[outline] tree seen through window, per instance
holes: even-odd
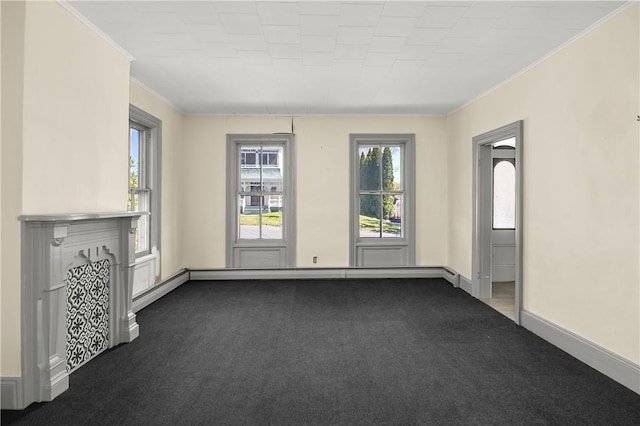
[[[400,146],[359,146],[360,161],[359,177],[360,181],[360,237],[370,238],[375,237],[402,237],[402,204],[403,192],[401,184],[401,156],[402,150]]]

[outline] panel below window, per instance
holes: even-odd
[[[409,266],[409,250],[407,246],[390,246],[386,247],[374,246],[370,247],[364,246],[359,246],[357,249],[357,256],[358,262],[357,266],[362,267],[383,267],[387,266],[391,267],[404,266]]]
[[[237,247],[234,250],[234,268],[254,268],[258,269],[267,268],[277,268],[286,267],[286,247],[275,247],[269,248],[265,247],[255,248],[247,247],[249,248]]]

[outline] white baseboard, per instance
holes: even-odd
[[[405,268],[344,268],[345,278],[353,278],[444,278],[444,269],[441,267],[407,267]]]
[[[455,272],[449,268],[445,267],[443,267],[443,278],[450,282],[455,288],[459,287],[459,275]]]
[[[550,322],[526,310],[521,311],[521,325],[525,328],[595,369],[635,392],[640,394],[640,366],[572,332]]]
[[[170,278],[158,284],[138,295],[133,297],[132,306],[132,311],[135,313],[159,299],[188,281],[190,278],[190,273],[186,270],[182,270]]]
[[[0,377],[0,408],[5,409],[16,410],[25,408],[23,404],[22,391],[22,377]]]
[[[226,269],[204,270],[190,270],[191,280],[235,280],[258,279],[337,279],[344,278],[344,274],[342,270],[334,269],[258,269],[254,270],[246,269]]]
[[[445,278],[445,269],[441,267],[400,267],[398,268],[303,268],[250,270],[242,269],[196,270],[190,270],[190,280],[234,280],[257,279],[338,279],[361,278]]]
[[[466,292],[471,295],[472,293],[472,285],[470,280],[465,277],[461,275],[459,275],[459,287]]]

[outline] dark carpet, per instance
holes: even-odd
[[[140,337],[131,343],[108,350],[70,375],[70,389],[52,402],[35,404],[23,411],[2,411],[2,424],[56,425],[93,424],[169,425],[182,424],[362,425],[389,424],[500,425],[551,424],[636,425],[640,424],[640,396],[518,326],[489,307],[443,280],[426,279],[376,280],[258,281],[189,282],[139,313]]]

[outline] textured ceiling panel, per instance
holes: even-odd
[[[499,1],[382,2],[354,0],[349,2],[186,1],[74,1],[66,3],[135,58],[131,68],[132,76],[187,114],[446,114],[535,62],[622,6],[625,2],[605,1]]]

